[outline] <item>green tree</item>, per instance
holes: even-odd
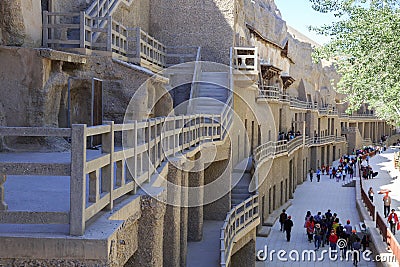
[[[356,111],[364,102],[375,109],[378,116],[400,126],[400,0],[310,0],[315,10],[325,13],[332,12],[339,20],[320,27],[309,27],[313,30],[321,34],[331,37],[331,41],[322,47],[316,49],[314,55],[317,60],[323,58],[333,60],[338,71],[341,75],[341,79],[337,85],[337,91],[346,94],[349,105],[348,112]]]

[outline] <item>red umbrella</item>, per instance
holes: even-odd
[[[388,189],[383,189],[379,191],[378,190],[378,194],[387,194],[392,191]]]

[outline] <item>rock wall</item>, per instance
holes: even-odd
[[[159,116],[168,114],[172,108],[172,101],[164,87],[164,83],[157,81],[146,82],[150,75],[141,71],[137,70],[133,66],[121,64],[112,60],[111,57],[88,57],[86,64],[78,64],[45,58],[40,55],[40,50],[25,48],[0,47],[0,65],[9,67],[0,69],[0,78],[1,82],[0,93],[0,120],[1,125],[11,126],[60,127],[68,127],[66,119],[68,112],[68,81],[71,77],[71,105],[72,123],[85,123],[90,124],[91,92],[91,84],[92,78],[103,79],[103,102],[104,120],[112,120],[118,123],[122,123],[126,110],[131,99],[140,87],[140,93],[136,94],[135,119],[143,119],[149,116]],[[31,143],[36,147],[42,146],[53,149],[66,149],[64,141],[36,139],[13,139],[7,138],[6,147],[13,149],[29,149],[27,144]]]
[[[38,47],[41,45],[42,31],[41,5],[40,0],[5,0],[0,2],[0,45],[17,46]]]
[[[234,28],[234,1],[228,0],[205,0],[201,1],[193,0],[183,0],[173,1],[155,0],[150,2],[150,34],[160,40],[165,44],[171,46],[202,46],[202,60],[207,61],[212,61],[220,63],[229,64],[229,49],[233,44]]]

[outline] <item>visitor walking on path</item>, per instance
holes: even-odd
[[[291,216],[288,216],[286,221],[284,223],[284,231],[286,232],[286,236],[287,242],[290,242],[291,235],[291,231],[293,226],[294,225],[292,219],[291,221]]]
[[[319,223],[317,223],[316,225],[315,223],[314,232],[314,240],[315,250],[318,251],[321,245],[322,235],[322,233],[321,228]]]
[[[384,206],[384,213],[385,219],[389,214],[390,212],[391,198],[388,194],[387,192],[383,198]]]
[[[320,182],[321,174],[321,170],[322,169],[318,168],[316,174],[317,178],[317,182]]]
[[[371,201],[372,202],[373,202],[373,198],[374,194],[372,187],[370,187],[368,191],[368,196]]]
[[[281,227],[280,226],[280,231],[284,231],[284,224],[287,219],[287,216],[286,211],[287,210],[283,209],[281,214],[280,215],[279,220]]]
[[[314,229],[315,225],[314,218],[313,219],[312,215],[306,223],[306,228],[307,232],[308,240],[310,243],[313,241]]]
[[[396,229],[397,224],[398,226],[399,220],[397,214],[396,214],[394,209],[392,209],[391,212],[388,217],[388,222],[390,225],[390,229],[393,234],[394,235],[395,235]]]
[[[313,180],[313,176],[314,172],[312,168],[309,170],[310,181],[312,182]]]
[[[329,237],[329,243],[331,251],[331,253],[335,251],[336,251],[337,246],[338,236],[336,235],[334,230],[331,230],[331,233]],[[332,257],[335,255],[331,254],[331,258]]]

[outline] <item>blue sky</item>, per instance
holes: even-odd
[[[307,27],[310,25],[315,26],[320,26],[326,24],[328,24],[335,19],[333,15],[317,12],[312,9],[311,4],[308,0],[275,0],[276,5],[281,12],[283,18],[287,23],[289,25],[318,43],[323,44],[327,42],[330,38],[308,31]]]

